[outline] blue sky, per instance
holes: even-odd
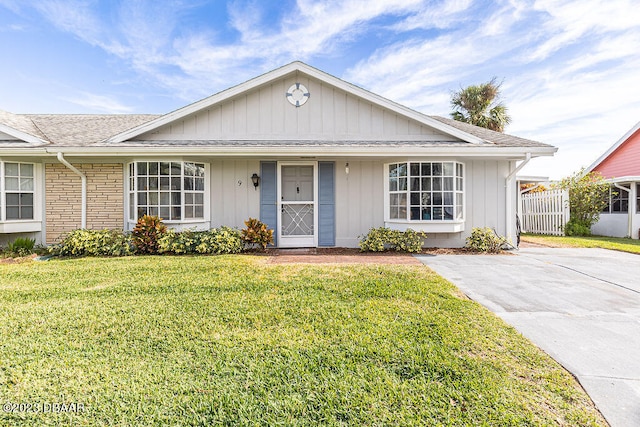
[[[514,120],[506,132],[554,145],[561,149],[554,159],[535,159],[521,173],[559,178],[591,163],[640,120],[640,24],[637,0],[526,1],[320,0],[157,1],[37,0],[0,0],[0,41],[3,63],[0,67],[0,108],[15,113],[166,113],[297,59],[426,114],[447,116],[451,111],[449,102],[452,91],[497,77],[502,84],[502,98]]]

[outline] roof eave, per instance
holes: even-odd
[[[33,144],[48,144],[49,142],[42,139],[36,136],[31,134],[0,123],[0,131],[7,134],[19,139],[25,142]]]

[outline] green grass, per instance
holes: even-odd
[[[0,266],[0,403],[81,403],[85,410],[79,413],[0,413],[0,425],[100,425],[105,426],[186,425],[309,425],[469,425],[606,425],[571,375],[491,313],[459,294],[456,288],[423,266],[358,266],[268,265],[263,257],[221,256],[217,257],[136,257],[109,259],[57,260]]]
[[[522,241],[540,244],[553,247],[566,247],[589,248],[601,248],[615,250],[632,253],[640,254],[640,240],[627,238],[620,238],[600,236],[576,237],[537,235],[532,235],[526,234],[521,237]]]

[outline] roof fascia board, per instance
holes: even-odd
[[[551,156],[558,150],[554,147],[481,147],[476,146],[456,147],[426,147],[420,150],[413,147],[355,147],[351,146],[335,147],[319,147],[315,146],[303,147],[296,147],[295,152],[290,146],[280,147],[269,146],[215,147],[153,147],[152,151],[149,147],[119,147],[107,146],[93,147],[60,147],[50,148],[44,152],[54,154],[60,151],[69,156],[108,156],[112,157],[138,155],[145,156],[152,154],[172,155],[179,156],[186,154],[196,154],[212,156],[231,156],[235,155],[248,156],[306,156],[331,157],[339,156],[362,157],[383,156],[387,157],[400,155],[409,156],[424,156],[495,157],[524,158],[528,152],[534,157]],[[29,152],[26,148],[21,154]]]
[[[592,171],[607,158],[614,152],[628,139],[635,133],[640,129],[640,122],[639,122],[633,127],[623,136],[616,142],[603,154],[593,163],[585,170],[585,174],[586,174]]]
[[[30,134],[11,127],[4,124],[0,124],[0,131],[7,134],[19,139],[25,142],[37,144],[47,144],[47,141],[42,140],[42,139]]]
[[[114,143],[122,142],[158,128],[176,120],[180,119],[257,87],[297,71],[301,72],[375,104],[417,121],[423,124],[472,144],[479,144],[485,142],[482,139],[431,118],[423,114],[396,103],[324,72],[301,62],[297,61],[274,70],[206,98],[169,113],[149,122],[116,135],[108,139],[107,142]]]

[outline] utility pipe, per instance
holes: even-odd
[[[84,174],[65,159],[62,152],[58,152],[57,157],[58,161],[64,165],[76,174],[81,177],[81,228],[86,230],[87,210],[87,179],[85,174]]]
[[[506,237],[508,242],[515,246],[514,242],[515,242],[513,231],[514,225],[512,199],[513,187],[513,180],[518,172],[531,160],[532,156],[530,152],[525,154],[525,159],[512,171],[507,175],[505,183],[505,193],[506,225]],[[520,190],[518,189],[516,196],[516,202],[518,205],[519,199],[519,194]],[[516,207],[516,216],[518,212],[518,207]]]

